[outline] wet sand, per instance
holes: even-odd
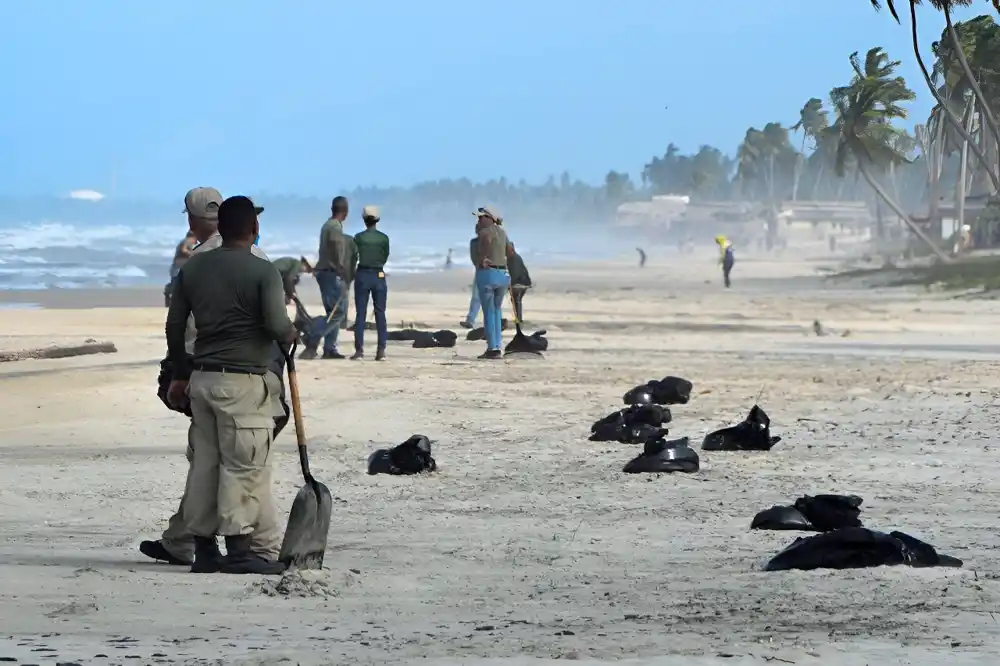
[[[551,349],[543,362],[475,362],[484,345],[461,340],[455,349],[421,350],[391,343],[389,363],[302,362],[300,382],[315,474],[337,495],[325,573],[298,597],[282,597],[253,577],[201,576],[147,561],[135,550],[140,539],[158,537],[180,494],[184,477],[185,418],[166,410],[155,397],[156,364],[164,352],[162,295],[156,289],[34,295],[46,309],[4,311],[4,351],[93,338],[116,342],[118,354],[0,364],[0,522],[1,655],[25,663],[322,663],[541,664],[550,659],[655,664],[992,664],[1000,653],[994,612],[1000,600],[996,412],[1000,391],[1000,304],[952,300],[928,293],[825,285],[809,262],[744,262],[736,267],[733,289],[724,291],[709,251],[665,265],[600,264],[532,271],[539,287],[525,299],[528,322],[549,330]],[[751,517],[760,509],[818,491],[860,494],[866,526],[906,531],[967,562],[963,570],[888,568],[833,572],[763,573],[761,564],[795,538],[795,533],[748,532]],[[621,469],[639,447],[585,441],[592,421],[619,406],[622,393],[636,383],[670,373],[695,382],[691,403],[674,408],[670,434],[699,440],[709,430],[741,420],[757,395],[783,440],[767,454],[701,453],[702,471],[692,475],[624,475]],[[391,279],[389,324],[413,322],[456,329],[467,307],[470,271]],[[363,464],[372,449],[397,443],[415,432],[433,438],[439,473],[419,478],[368,477]],[[275,441],[276,496],[285,511],[300,483],[291,430]],[[831,335],[814,336],[812,320],[819,319]],[[307,305],[319,303],[313,286],[305,284]]]

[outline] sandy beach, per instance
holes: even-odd
[[[158,538],[183,489],[187,419],[165,409],[155,396],[157,364],[164,354],[162,297],[158,289],[0,293],[4,307],[34,302],[35,309],[4,309],[0,351],[95,339],[114,341],[118,354],[0,363],[0,581],[0,658],[16,663],[384,664],[542,664],[551,659],[660,665],[837,664],[995,664],[1000,657],[997,458],[1000,393],[1000,304],[921,292],[825,283],[816,270],[835,261],[743,261],[736,266],[733,289],[723,290],[711,248],[691,256],[651,262],[643,271],[627,261],[532,270],[537,287],[524,301],[529,327],[549,330],[550,350],[543,361],[479,362],[484,343],[466,342],[458,322],[466,313],[471,270],[390,278],[389,321],[455,329],[463,335],[454,349],[419,350],[393,342],[388,363],[313,361],[298,366],[314,472],[336,495],[326,571],[298,596],[284,596],[261,578],[198,574],[148,561],[136,550],[140,539]],[[861,495],[865,526],[910,533],[965,561],[964,569],[879,568],[844,571],[764,573],[761,566],[799,534],[748,530],[756,511],[822,491]],[[758,396],[782,441],[769,453],[705,453],[696,475],[626,475],[620,470],[642,447],[587,442],[591,422],[615,409],[632,385],[669,374],[687,377],[696,385],[690,404],[674,407],[671,437],[690,436],[698,445],[705,432],[741,421]],[[401,442],[415,432],[434,439],[439,472],[421,477],[367,476],[364,462],[372,450]],[[275,442],[276,497],[285,512],[301,482],[291,426]],[[301,291],[318,314],[318,293],[307,278]],[[812,322],[819,319],[830,335],[815,336]]]

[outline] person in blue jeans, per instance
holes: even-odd
[[[323,338],[323,359],[342,359],[347,358],[337,350],[338,335],[342,322],[346,320],[348,304],[348,287],[354,278],[354,272],[357,261],[357,250],[353,238],[343,233],[343,224],[348,212],[348,202],[344,196],[334,197],[331,207],[331,216],[323,225],[320,232],[318,259],[313,270],[320,290],[322,302],[327,315],[324,325],[312,336],[315,345]],[[306,347],[300,354],[300,358],[306,359],[315,358],[317,354],[316,347]]]
[[[513,247],[500,223],[502,218],[489,208],[480,208],[472,214],[477,215],[477,255],[475,281],[483,311],[487,351],[478,358],[489,360],[502,359],[502,306],[508,290],[510,280],[507,270],[507,259],[513,252]]]
[[[471,294],[467,316],[460,324],[463,328],[474,329],[481,309],[481,306],[478,287],[474,280],[471,289]],[[470,256],[472,264],[474,268],[478,267],[478,252],[477,248],[478,242],[478,235],[470,240]]]
[[[366,230],[354,236],[354,241],[357,248],[357,266],[354,288],[356,315],[354,328],[355,352],[350,360],[360,360],[364,358],[365,321],[370,297],[373,303],[378,339],[375,361],[385,361],[388,336],[386,317],[387,286],[384,269],[390,255],[390,244],[388,235],[375,228],[380,219],[380,212],[377,206],[365,206],[362,215]]]

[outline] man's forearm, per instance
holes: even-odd
[[[167,355],[172,365],[172,380],[189,380],[191,372],[190,361],[185,348],[186,317],[179,326],[173,321],[167,321],[166,334],[168,351]]]

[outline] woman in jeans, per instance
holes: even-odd
[[[488,349],[479,359],[501,359],[502,304],[507,293],[510,281],[507,271],[507,259],[513,254],[514,249],[500,223],[501,218],[493,211],[487,208],[480,208],[473,214],[477,216],[476,230],[477,234],[477,255],[475,283],[479,295],[484,317],[484,331]]]

